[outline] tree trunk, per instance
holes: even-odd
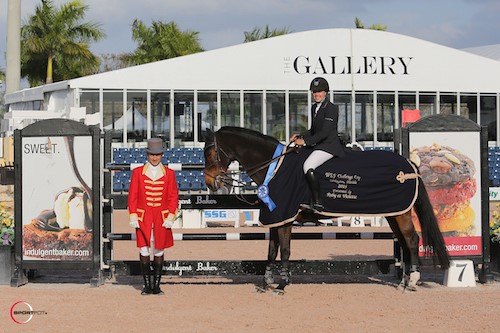
[[[54,83],[53,82],[53,75],[52,62],[53,64],[52,57],[52,52],[50,52],[48,57],[47,70],[46,84]]]

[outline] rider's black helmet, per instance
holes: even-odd
[[[326,79],[325,79],[321,77],[317,77],[312,80],[310,86],[310,91],[324,91],[328,92],[329,90],[329,85]]]

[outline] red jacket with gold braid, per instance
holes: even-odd
[[[171,221],[175,220],[176,213],[178,206],[178,189],[174,171],[166,167],[162,164],[159,164],[160,169],[154,180],[151,170],[151,164],[147,163],[146,164],[133,170],[129,188],[128,203],[128,208],[131,220],[136,218],[132,215],[136,215],[140,228],[136,229],[137,243],[137,247],[151,246],[150,242],[151,238],[151,231],[154,230],[154,248],[159,249],[163,249],[173,246],[173,238],[171,229],[164,228],[162,224],[167,219]]]

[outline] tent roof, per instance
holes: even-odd
[[[73,89],[148,89],[161,91],[182,90],[214,91],[218,90],[273,91],[305,91],[314,77],[322,76],[328,79],[333,91],[409,91],[472,92],[495,93],[500,91],[500,61],[492,60],[498,57],[492,54],[491,59],[471,53],[472,49],[459,50],[411,37],[389,32],[366,29],[325,29],[293,33],[228,47],[97,74],[15,92],[5,96],[6,104],[32,100],[41,100],[46,92]]]
[[[119,130],[123,130],[124,126],[124,118],[127,122],[127,129],[132,130],[147,130],[147,119],[133,106],[127,110],[126,115],[123,115],[114,122],[114,128],[111,124],[104,127],[104,129],[111,129],[113,128]]]
[[[70,87],[93,88],[204,90],[306,90],[312,78],[319,76],[327,77],[333,90],[352,91],[372,90],[403,91],[434,91],[493,92],[500,91],[500,62],[473,54],[411,37],[388,32],[366,29],[326,29],[294,33],[180,57],[75,79],[69,81]]]

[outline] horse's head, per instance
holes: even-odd
[[[216,133],[212,132],[208,129],[205,141],[204,153],[205,163],[204,171],[206,186],[213,191],[217,191],[220,189],[230,187],[233,181],[231,177],[227,175],[227,169],[232,161],[221,146],[217,143]]]
[[[224,126],[215,133],[208,131],[205,140],[205,147],[204,151],[205,163],[204,171],[206,184],[209,189],[213,191],[217,191],[223,189],[229,189],[233,184],[233,178],[227,172],[229,166],[232,161],[238,161],[241,167],[257,184],[261,184],[265,177],[266,173],[266,162],[270,162],[276,147],[280,143],[277,139],[249,129],[229,126]]]

